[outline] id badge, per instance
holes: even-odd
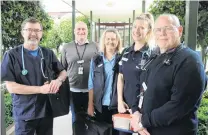
[[[138,107],[141,109],[142,108],[143,100],[144,96],[140,96],[139,103]]]
[[[83,74],[83,71],[84,69],[81,65],[78,69],[78,74]]]
[[[84,62],[84,60],[80,60],[76,62],[79,64],[83,64]]]

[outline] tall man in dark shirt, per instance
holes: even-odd
[[[163,14],[158,17],[155,24],[154,33],[156,42],[159,47],[160,51],[159,55],[152,58],[153,61],[146,67],[140,80],[141,87],[141,91],[139,103],[140,110],[133,114],[133,117],[131,123],[135,131],[139,132],[142,135],[149,135],[147,134],[156,135],[196,135],[198,122],[196,112],[199,106],[201,100],[202,94],[206,86],[206,77],[202,61],[197,53],[180,43],[180,39],[182,35],[183,29],[180,25],[179,19],[175,15],[167,14]],[[148,134],[145,129],[149,132]]]
[[[39,42],[42,37],[43,32],[43,28],[41,24],[37,19],[33,18],[28,18],[22,23],[21,32],[24,39],[24,43],[6,52],[3,59],[1,66],[1,77],[2,81],[5,81],[8,91],[12,94],[13,114],[15,126],[15,135],[34,135],[35,133],[38,135],[52,135],[53,127],[53,118],[51,113],[51,108],[47,94],[52,94],[58,92],[60,87],[67,76],[66,72],[63,67],[54,54],[52,50],[39,46]],[[58,74],[58,78],[49,82],[45,82],[49,79],[46,79],[54,72]],[[47,74],[46,69],[51,69]]]

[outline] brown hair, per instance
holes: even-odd
[[[42,30],[43,28],[43,27],[39,20],[35,19],[37,18],[31,17],[26,19],[22,22],[21,27],[21,29],[25,29],[24,28],[27,22],[28,23],[39,23],[41,27]]]

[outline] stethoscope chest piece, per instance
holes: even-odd
[[[28,70],[24,69],[22,71],[22,75],[27,75],[28,74]]]

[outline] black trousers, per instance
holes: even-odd
[[[21,120],[15,121],[15,135],[35,135],[33,134],[40,135],[53,135],[53,118],[51,117],[47,117],[43,118],[32,120],[27,121],[23,120]]]
[[[71,92],[71,104],[70,102],[71,107],[72,119],[72,123],[74,123],[76,119],[76,114],[80,112],[87,112],[88,104],[88,92],[83,92],[85,93],[81,92]]]
[[[102,106],[102,113],[101,113],[96,110],[95,109],[96,114],[95,117],[96,115],[96,120],[104,122],[111,124],[113,124],[112,117],[112,115],[118,113],[117,110],[110,110],[109,111],[108,106]],[[131,135],[133,134],[129,133],[118,131],[114,129],[113,128],[112,135]]]

